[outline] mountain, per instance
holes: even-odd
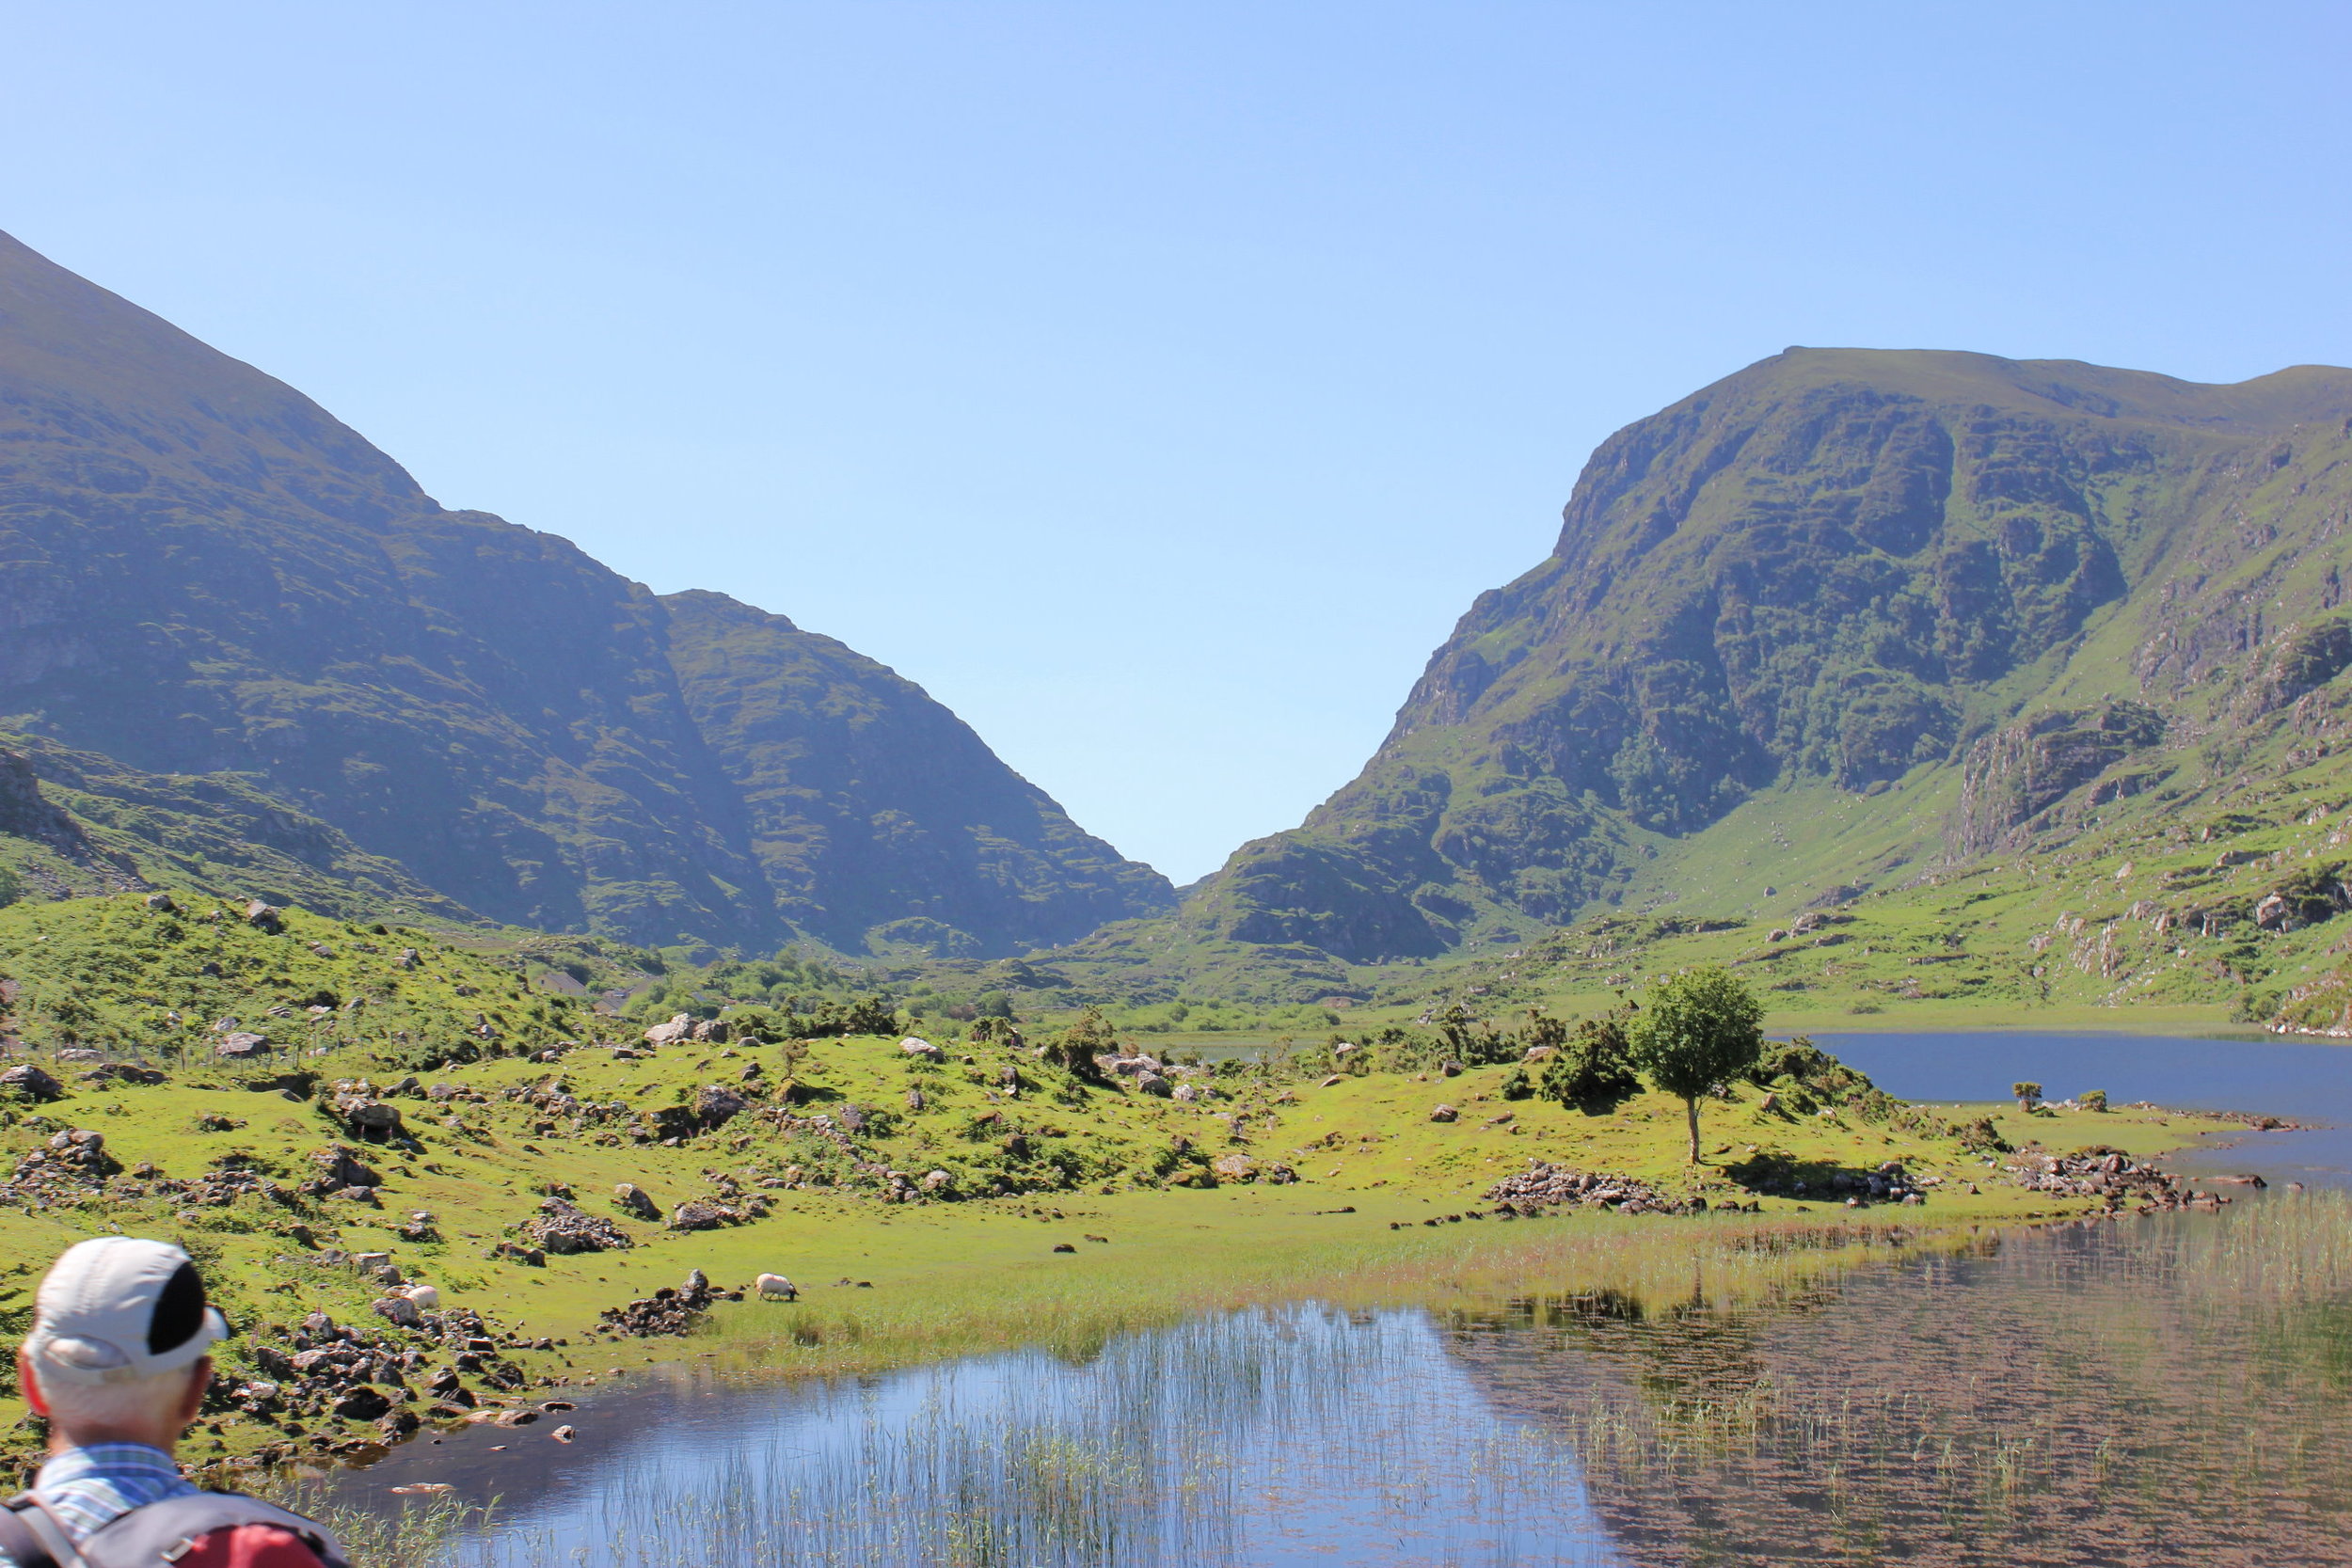
[[[1090,944],[1092,956],[1190,944],[1324,954],[1360,964],[1516,944],[1593,910],[1711,898],[1721,913],[1851,897],[1867,886],[2013,849],[2102,802],[2153,790],[2201,747],[2207,772],[2233,766],[2214,752],[2275,731],[2288,706],[2352,664],[2352,619],[2342,607],[2352,499],[2352,371],[2303,366],[2227,387],[2066,361],[2016,361],[1972,354],[1790,348],[1616,434],[1587,463],[1549,556],[1514,582],[1480,595],[1408,695],[1391,732],[1360,774],[1294,830],[1248,844],[1188,895],[1175,931]],[[1822,844],[1797,822],[1842,820],[1846,801],[1869,801],[1868,831]]]
[[[553,535],[436,503],[396,463],[291,388],[0,236],[0,725],[145,777],[238,777],[250,791],[335,833],[405,886],[497,921],[657,943],[703,942],[763,949],[803,936],[852,952],[1010,953],[1171,907],[1166,879],[1086,834],[921,689],[836,642],[713,594],[655,595]]]

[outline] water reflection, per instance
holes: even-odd
[[[396,1507],[390,1487],[429,1479],[504,1500],[500,1517],[448,1554],[452,1564],[1083,1564],[1908,1562],[1966,1564],[2352,1562],[2352,1201],[2331,1193],[2253,1199],[2217,1216],[2169,1216],[1982,1235],[1962,1249],[1917,1247],[1739,1312],[1597,1294],[1502,1301],[1475,1310],[1346,1314],[1311,1307],[1226,1316],[1118,1339],[1084,1365],[1017,1354],[837,1386],[750,1384],[688,1374],[589,1406],[576,1448],[490,1428],[408,1449],[342,1483],[349,1494]]]
[[[491,1526],[459,1544],[445,1560],[469,1565],[742,1563],[1094,1565],[1353,1563],[1616,1563],[1583,1494],[1570,1435],[1494,1420],[1468,1370],[1453,1362],[1438,1328],[1422,1313],[1343,1314],[1304,1307],[1219,1318],[1120,1339],[1085,1366],[1027,1354],[994,1357],[833,1387],[748,1386],[683,1378],[581,1412],[582,1448],[601,1433],[608,1453],[579,1455],[522,1432],[483,1430],[409,1449],[345,1481],[346,1495],[397,1507],[392,1488],[423,1480],[454,1484],[471,1500],[504,1499]]]
[[[1857,1271],[1766,1311],[1727,1319],[1705,1312],[1645,1314],[1599,1303],[1525,1303],[1449,1324],[1450,1348],[1487,1395],[1495,1418],[1575,1434],[1591,1500],[1631,1562],[2212,1563],[2352,1561],[2352,1411],[2345,1405],[2348,1362],[2344,1206],[2332,1197],[2271,1201],[2225,1215],[2100,1223],[1985,1241],[1972,1252]]]

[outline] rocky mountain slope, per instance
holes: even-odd
[[[2201,386],[2144,372],[1953,353],[1789,349],[1612,436],[1587,464],[1550,556],[1512,584],[1481,595],[1409,695],[1389,737],[1359,776],[1292,831],[1247,846],[1188,897],[1180,922],[1098,938],[1086,956],[1134,961],[1154,950],[1264,948],[1294,969],[1307,951],[1359,965],[1518,943],[1593,911],[1703,901],[1725,915],[1842,899],[1981,857],[2013,854],[2108,803],[2164,788],[2226,792],[2235,757],[2287,722],[2287,708],[2352,664],[2352,616],[2341,608],[2352,486],[2352,371],[2302,366],[2235,386]],[[1827,817],[1857,828],[1833,844],[1812,829]]]
[[[497,921],[655,942],[707,942],[763,949],[800,935],[854,951],[1007,952],[1075,938],[1107,921],[1165,911],[1173,900],[1164,879],[1086,834],[920,689],[833,641],[712,594],[660,596],[611,572],[559,537],[436,503],[392,461],[298,393],[0,236],[0,724],[148,777],[238,775],[249,790],[331,831],[418,889]]]

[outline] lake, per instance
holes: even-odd
[[[2313,1181],[2314,1192],[2249,1198],[2220,1213],[2060,1225],[1913,1245],[1740,1309],[1525,1290],[1454,1311],[1340,1312],[1310,1302],[1123,1336],[1083,1361],[1018,1352],[866,1379],[787,1384],[674,1368],[583,1405],[576,1444],[485,1427],[406,1448],[334,1483],[343,1498],[389,1511],[421,1481],[499,1508],[448,1549],[451,1564],[1124,1564],[2352,1563],[2352,1219],[2331,1132],[2277,1134],[2207,1159]],[[2058,1095],[2101,1086],[2114,1097],[2324,1117],[2346,1101],[2341,1047],[2102,1036],[1854,1036],[1822,1041],[1906,1097],[1986,1100],[2030,1077]]]

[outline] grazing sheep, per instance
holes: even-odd
[[[756,1276],[755,1284],[756,1293],[762,1298],[780,1297],[787,1301],[796,1300],[798,1292],[797,1289],[787,1277],[773,1273],[763,1273]]]
[[[415,1284],[407,1287],[403,1292],[411,1303],[421,1310],[437,1310],[440,1304],[440,1298],[437,1288],[423,1284]]]

